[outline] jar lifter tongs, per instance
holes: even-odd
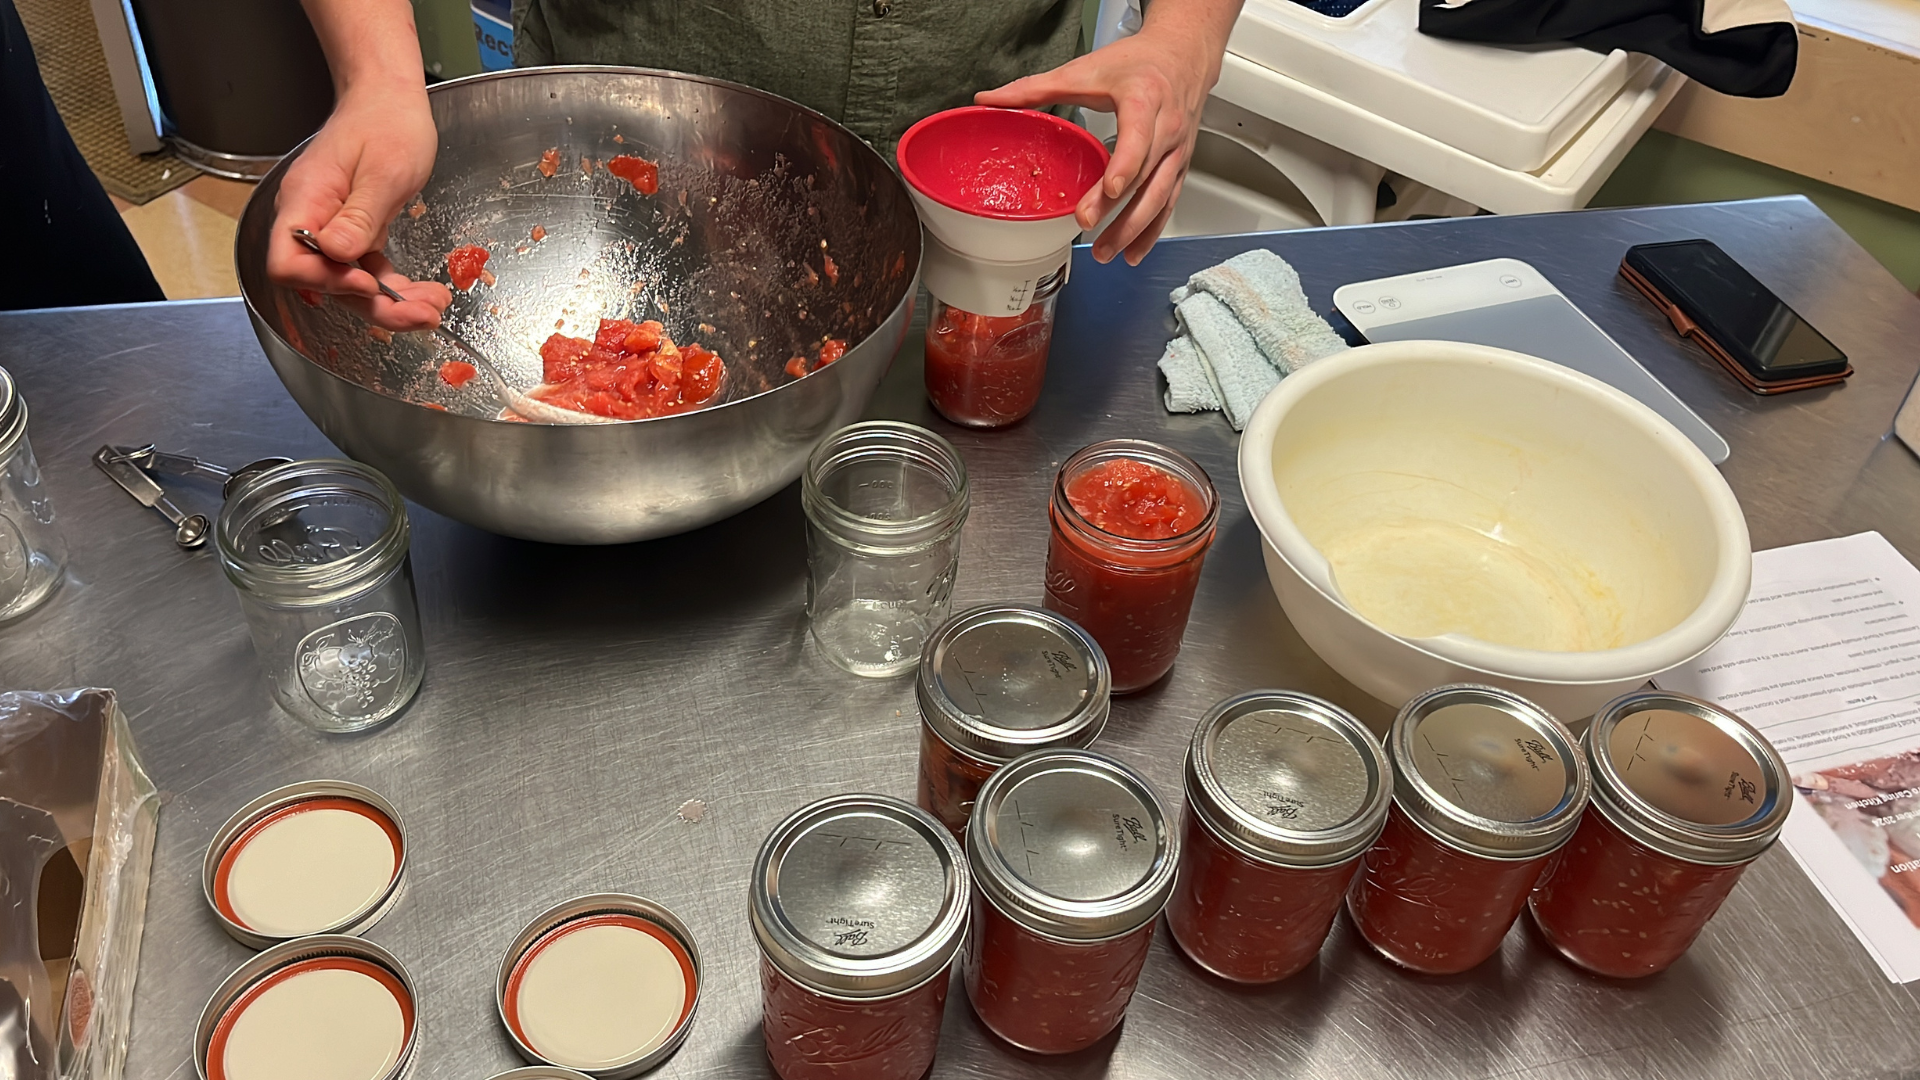
[[[102,446],[93,456],[93,463],[140,504],[158,510],[175,528],[174,541],[180,548],[190,550],[203,545],[211,531],[211,523],[205,515],[184,513],[169,497],[148,471],[186,477],[199,476],[221,481],[223,500],[242,482],[290,460],[283,457],[262,458],[232,470],[189,456],[158,451],[152,443],[137,447]]]

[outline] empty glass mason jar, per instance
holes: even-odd
[[[930,430],[901,422],[871,421],[848,426],[829,436],[814,452],[803,475],[802,499],[808,522],[809,576],[807,609],[812,636],[829,660],[856,675],[887,678],[916,668],[927,636],[946,619],[959,555],[959,536],[970,506],[966,469],[954,447]]]
[[[44,486],[27,434],[28,411],[9,373],[0,368],[0,623],[31,612],[54,592],[61,579],[67,556],[65,541],[56,528],[51,500]]]
[[[410,529],[403,499],[382,473],[345,459],[292,462],[263,472],[233,492],[221,509],[215,533],[223,568],[236,589],[273,696],[285,710],[316,729],[333,732],[361,731],[392,718],[411,700],[423,678],[424,658],[409,555]]]

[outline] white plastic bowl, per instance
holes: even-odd
[[[1306,643],[1344,678],[1393,707],[1438,684],[1466,681],[1500,685],[1528,697],[1568,722],[1587,717],[1608,700],[1696,657],[1726,633],[1746,601],[1751,575],[1750,541],[1740,506],[1719,473],[1685,436],[1640,402],[1592,378],[1536,357],[1465,343],[1411,341],[1369,345],[1322,360],[1286,378],[1258,407],[1243,435],[1239,456],[1242,491],[1263,537],[1268,575],[1283,608]]]

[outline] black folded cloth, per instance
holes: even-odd
[[[1618,49],[1651,55],[1707,87],[1729,95],[1767,98],[1785,93],[1792,80],[1797,61],[1797,29],[1786,0],[1420,0],[1419,29],[1436,37],[1478,42],[1518,45],[1565,41],[1600,52]]]

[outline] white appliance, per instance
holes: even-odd
[[[1200,179],[1187,187],[1198,206],[1176,208],[1173,235],[1195,235],[1215,223],[1274,219],[1273,203],[1312,211],[1303,224],[1355,224],[1416,214],[1523,213],[1583,207],[1678,90],[1685,78],[1653,59],[1617,52],[1602,54],[1572,46],[1513,48],[1447,41],[1418,33],[1418,0],[1367,0],[1342,17],[1323,15],[1294,0],[1248,0],[1228,45],[1221,76],[1202,117],[1203,139],[1230,141],[1255,155],[1284,180],[1249,184],[1211,173],[1197,160]],[[1102,0],[1095,46],[1138,30],[1136,0]],[[1103,138],[1113,134],[1112,117],[1090,112],[1087,126]],[[1381,182],[1393,191],[1394,205],[1382,213]],[[1273,198],[1275,184],[1297,198]]]

